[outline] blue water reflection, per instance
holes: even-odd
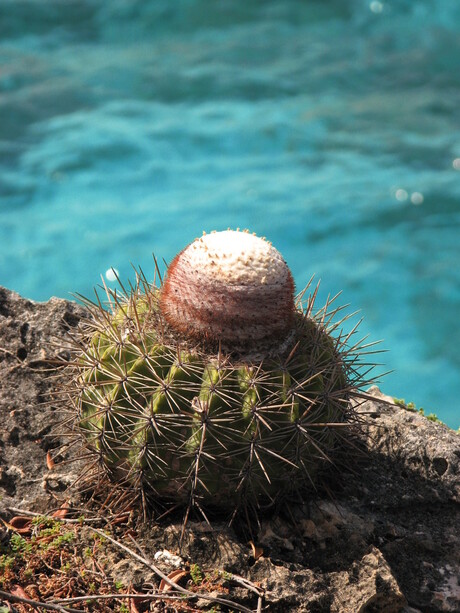
[[[139,0],[2,0],[0,7],[0,283],[38,301],[75,292],[90,294],[101,275],[114,266],[123,278],[132,276],[131,261],[153,276],[152,251],[167,260],[203,230],[246,227],[270,238],[286,257],[300,290],[313,273],[322,278],[322,298],[343,289],[343,301],[362,309],[365,333],[385,340],[387,367],[396,371],[387,377],[384,390],[435,411],[452,426],[459,426],[457,391],[460,380],[460,328],[457,322],[460,303],[460,3],[450,0],[326,1],[160,0],[150,3]]]

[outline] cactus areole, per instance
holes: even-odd
[[[269,242],[248,232],[229,231],[209,233],[191,243],[173,259],[162,284],[151,284],[139,273],[136,286],[125,292],[107,290],[110,310],[87,300],[89,315],[75,344],[70,398],[76,414],[75,429],[86,447],[97,456],[98,473],[127,491],[138,493],[148,503],[165,502],[236,511],[243,506],[253,508],[270,506],[281,497],[299,492],[317,482],[322,467],[330,461],[354,415],[350,401],[357,389],[368,383],[359,376],[360,345],[348,343],[352,334],[333,333],[339,326],[331,321],[336,311],[327,306],[314,311],[315,290],[305,300],[295,299],[293,278],[281,254]]]

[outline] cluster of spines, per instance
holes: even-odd
[[[332,323],[339,309],[330,309],[332,299],[314,315],[314,305],[317,289],[311,294],[304,309],[300,308],[304,292],[298,297],[297,326],[309,333],[307,354],[311,363],[305,364],[302,337],[288,354],[266,363],[232,363],[219,351],[211,359],[196,348],[171,344],[168,327],[158,314],[158,292],[139,273],[137,285],[121,295],[107,289],[112,313],[107,312],[99,302],[87,304],[93,314],[81,338],[75,341],[78,351],[72,366],[75,370],[70,397],[78,399],[79,421],[77,425],[98,465],[129,490],[140,493],[144,501],[171,497],[199,508],[202,501],[213,497],[219,504],[219,490],[226,499],[230,487],[222,477],[222,466],[238,503],[257,505],[260,499],[269,504],[276,499],[278,489],[286,491],[288,482],[315,481],[317,467],[330,459],[330,454],[351,417],[350,402],[371,379],[363,379],[363,355],[374,352],[371,344],[364,345],[364,339],[351,345],[350,341],[357,328],[334,339],[329,332],[339,329],[342,322]],[[155,333],[150,331],[149,317],[156,317]],[[153,410],[154,402],[167,404],[160,410]],[[281,482],[276,477],[278,468],[283,475]]]

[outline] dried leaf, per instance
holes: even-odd
[[[252,542],[254,541],[249,541],[249,545],[251,546],[252,552],[252,556],[256,562],[260,557],[262,557],[264,552],[262,547],[258,547]]]
[[[175,569],[167,576],[169,580],[173,581],[176,583],[181,579],[188,575],[188,571],[181,569]],[[175,588],[165,581],[165,579],[162,579],[159,586],[159,592],[166,592]]]
[[[52,513],[52,515],[51,516],[57,519],[62,519],[66,517],[68,513],[69,510],[68,507],[61,507],[61,508]]]
[[[27,599],[31,599],[29,597],[22,587],[18,585],[15,585],[13,589],[11,590],[11,594],[18,597]]]
[[[131,514],[131,512],[125,512],[112,519],[111,522],[112,525],[118,525],[127,523],[130,518]]]
[[[126,530],[124,533],[124,535],[133,537],[134,538],[138,537],[136,536],[138,535],[136,530],[131,528],[131,529]]]
[[[4,522],[7,528],[11,529],[19,534],[24,534],[26,535],[31,533],[32,522],[30,517],[22,516],[16,516],[11,519],[9,523],[8,522]]]
[[[46,456],[46,460],[47,468],[52,471],[55,466],[55,463],[51,455],[50,451],[48,451]]]
[[[141,603],[145,602],[145,598],[141,597],[143,596],[140,592],[139,595],[139,599],[137,598],[128,598],[128,605],[129,613],[141,613],[139,609],[136,604],[136,600],[140,603]],[[130,593],[138,593],[134,588],[132,583],[130,583],[127,589],[129,594]]]
[[[35,540],[40,543],[41,547],[42,546],[51,542],[56,538],[55,535],[46,535],[44,536],[37,536]]]
[[[140,613],[140,611],[136,605],[135,601],[132,597],[128,599],[129,613]]]

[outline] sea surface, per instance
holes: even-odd
[[[375,372],[394,371],[381,381],[383,391],[416,403],[457,429],[460,424],[460,6],[458,0],[273,0],[0,0],[0,283],[40,302],[53,296],[90,295],[106,271],[116,267],[122,280],[134,278],[132,265],[141,266],[148,278],[153,278],[153,254],[166,262],[204,230],[244,227],[268,238],[285,256],[300,291],[314,273],[321,282],[320,302],[342,290],[338,301],[362,312],[361,332],[389,351],[375,357],[385,364]]]

